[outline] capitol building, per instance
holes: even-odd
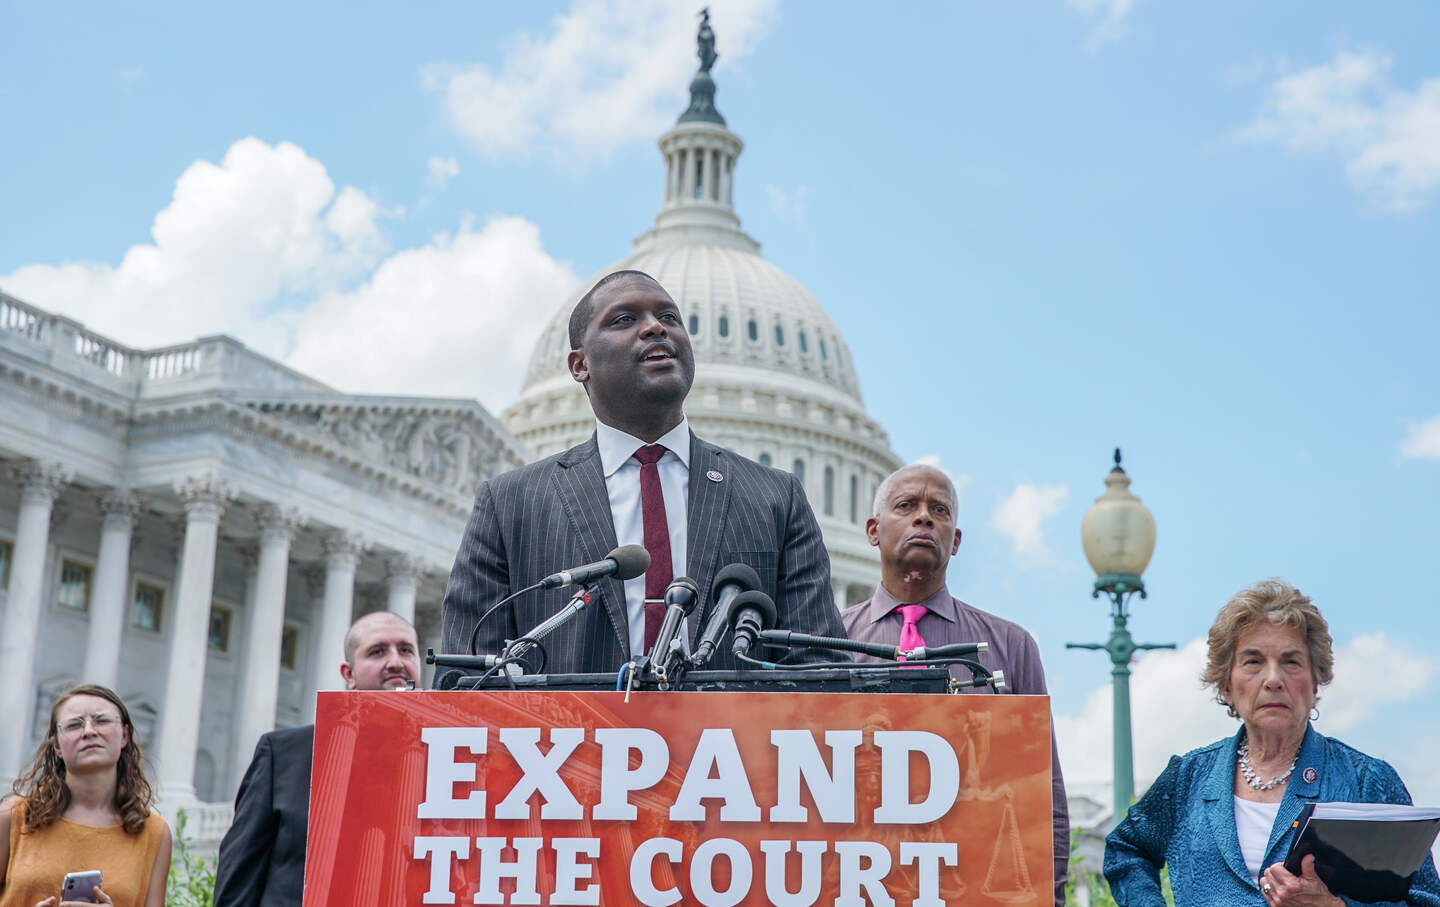
[[[697,435],[801,478],[830,552],[835,598],[840,607],[869,597],[879,576],[878,554],[866,542],[864,526],[878,482],[901,464],[880,425],[867,414],[850,348],[824,308],[797,281],[762,257],[759,244],[743,232],[732,201],[741,142],[716,110],[708,63],[702,60],[689,107],[661,140],[664,199],[653,228],[637,238],[632,252],[561,299],[535,347],[517,400],[498,419],[473,400],[347,394],[219,335],[164,349],[133,349],[30,301],[0,294],[0,561],[0,763],[0,789],[5,789],[42,738],[54,695],[70,682],[98,682],[117,689],[130,707],[167,815],[184,806],[200,850],[212,849],[229,822],[231,802],[260,733],[313,720],[315,691],[339,688],[343,634],[355,615],[386,608],[415,621],[423,648],[438,645],[440,600],[477,485],[489,477],[584,441],[595,429],[587,398],[565,369],[569,310],[600,274],[627,267],[650,273],[672,294],[687,317],[698,368],[685,411]]]

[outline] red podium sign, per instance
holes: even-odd
[[[1024,696],[781,693],[523,692],[320,693],[318,703],[304,906],[395,907],[424,904],[673,905],[908,905],[1049,903],[1052,863],[1049,698]]]

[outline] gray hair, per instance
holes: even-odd
[[[916,462],[902,467],[889,475],[881,482],[876,491],[872,506],[872,517],[878,519],[882,508],[886,503],[895,483],[900,475],[906,471],[921,468],[930,469],[944,478],[949,492],[952,510],[958,508],[958,492],[953,482],[948,475],[936,465],[922,462]]]

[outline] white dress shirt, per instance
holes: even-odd
[[[597,421],[597,442],[618,545],[644,545],[644,529],[640,482],[640,464],[632,455],[647,442]],[[669,533],[673,578],[686,575],[690,438],[688,420],[683,417],[679,424],[656,441],[668,450],[657,463]],[[645,626],[645,578],[645,574],[624,583],[631,657],[643,654]]]

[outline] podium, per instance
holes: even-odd
[[[518,678],[476,691],[322,692],[318,699],[304,906],[459,904],[739,905],[1046,904],[1052,900],[1052,860],[1049,699],[1042,696],[944,695],[931,692],[944,668],[836,670],[808,680],[762,672],[691,672],[695,690],[616,692],[614,675]],[[883,688],[889,695],[855,695]]]

